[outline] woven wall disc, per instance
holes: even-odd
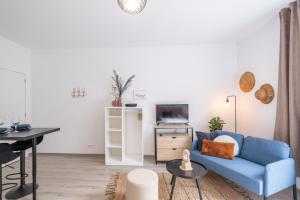
[[[257,90],[255,94],[256,98],[262,102],[262,103],[267,104],[271,103],[273,101],[274,97],[274,90],[272,86],[273,85],[267,84],[265,84],[261,86],[259,90]]]
[[[246,72],[241,76],[239,84],[242,91],[245,92],[249,92],[254,88],[255,84],[255,77],[253,73],[251,72]]]

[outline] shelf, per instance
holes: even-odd
[[[128,165],[141,166],[143,165],[143,156],[141,155],[125,155],[125,163],[130,164]]]
[[[143,109],[139,107],[106,107],[105,110],[105,164],[115,166],[119,165],[126,166],[143,166],[144,159],[143,154],[143,127],[142,118],[139,116],[142,115]]]
[[[190,125],[185,125],[183,124],[181,125],[177,124],[179,125],[173,124],[174,125],[170,124],[163,124],[159,125],[155,124],[154,127],[154,128],[159,129],[190,129],[194,127]]]
[[[110,144],[106,147],[109,148],[122,148],[122,145],[116,144]]]
[[[122,129],[109,129],[106,131],[111,132],[122,132]]]
[[[115,156],[109,156],[109,162],[114,163],[118,163],[122,162],[122,160],[120,156],[113,155]]]
[[[108,116],[109,119],[122,119],[122,116]]]

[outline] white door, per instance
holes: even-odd
[[[25,98],[25,79],[24,75],[0,69],[0,118],[5,120],[6,123],[10,123],[14,119],[19,119],[20,121],[24,121],[25,119],[26,106],[25,105],[26,101]]]

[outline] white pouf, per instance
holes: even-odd
[[[127,177],[126,194],[126,200],[158,200],[158,175],[154,171],[145,169],[136,169],[128,173]]]

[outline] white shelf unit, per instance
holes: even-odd
[[[106,107],[105,110],[105,165],[118,165],[139,166],[143,166],[144,159],[143,148],[143,108],[139,107]]]

